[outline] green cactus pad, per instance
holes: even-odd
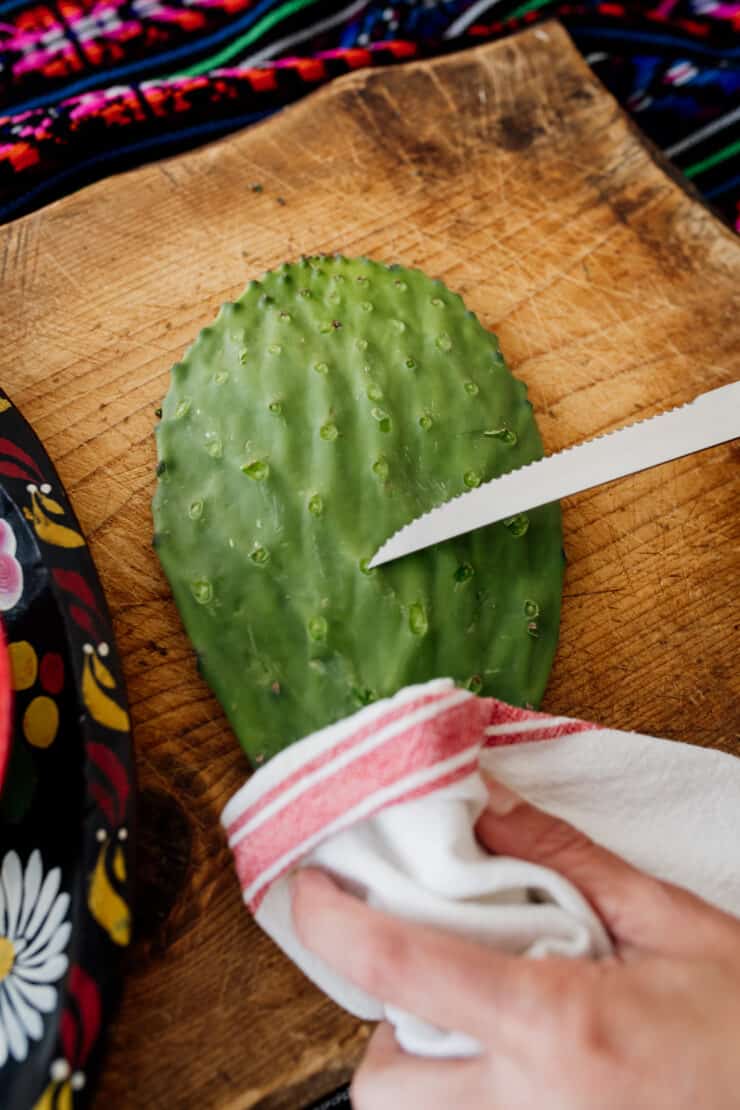
[[[538,705],[557,643],[563,563],[559,507],[550,505],[368,572],[366,563],[389,534],[444,500],[542,456],[541,444],[524,386],[509,373],[497,343],[455,293],[417,271],[338,257],[315,257],[271,271],[218,313],[174,370],[158,431],[158,484],[154,500],[155,544],[202,671],[220,700],[249,758],[258,763],[297,739],[411,683],[449,675],[472,690],[522,705]]]

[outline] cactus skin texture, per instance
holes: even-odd
[[[554,504],[437,546],[368,573],[365,562],[391,533],[421,513],[458,493],[542,456],[542,447],[524,385],[509,373],[497,342],[456,294],[420,272],[361,259],[317,256],[282,266],[250,284],[238,301],[226,304],[174,369],[158,432],[158,484],[154,500],[155,544],[204,676],[215,691],[252,763],[259,763],[293,741],[409,684],[447,675],[474,691],[522,705],[539,704],[557,644],[563,565],[560,508]]]

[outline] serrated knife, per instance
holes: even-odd
[[[368,565],[372,568],[478,528],[504,520],[559,499],[740,437],[740,385],[739,381],[702,394],[690,403],[566,449],[508,473],[460,495],[424,514],[398,531],[380,547]]]

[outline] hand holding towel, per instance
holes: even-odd
[[[610,939],[585,899],[567,880],[549,869],[515,859],[489,855],[475,840],[474,825],[487,799],[481,768],[536,804],[568,820],[596,840],[652,874],[679,883],[723,909],[740,915],[740,870],[736,861],[740,836],[740,761],[721,753],[516,708],[456,688],[450,680],[436,680],[370,706],[288,748],[252,776],[228,804],[223,815],[246,903],[260,924],[313,981],[341,1005],[361,1018],[392,1021],[401,1047],[424,1056],[472,1056],[479,1050],[474,1040],[461,1032],[439,1030],[370,996],[342,978],[299,943],[291,917],[288,875],[299,866],[320,866],[369,903],[397,915],[466,935],[507,951],[535,957],[550,954],[598,958],[611,951]]]

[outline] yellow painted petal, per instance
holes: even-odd
[[[57,1084],[52,1081],[47,1087],[34,1106],[34,1110],[52,1110],[53,1106],[53,1097]]]
[[[115,849],[113,860],[113,865],[112,869],[115,877],[119,882],[123,883],[126,878],[126,872],[125,857],[120,845],[117,845]]]
[[[44,509],[56,515],[64,514],[64,507],[57,501],[46,495],[39,493],[38,496],[40,502]]]
[[[65,512],[59,503],[47,497],[36,490],[31,493],[32,513],[31,517],[24,507],[24,515],[32,521],[38,537],[48,544],[65,548],[73,548],[84,546],[84,541],[81,535],[73,529],[49,519],[42,508],[42,503],[48,503],[50,511],[56,514]]]
[[[92,657],[93,670],[96,678],[100,684],[110,689],[115,688],[115,681],[110,671],[95,653]]]
[[[65,548],[76,548],[84,545],[84,540],[77,532],[63,525],[50,521],[38,511],[34,515],[34,525],[39,538],[50,545]]]
[[[6,398],[0,398],[0,413],[4,412],[11,408],[11,402]]]
[[[71,1085],[68,1079],[60,1084],[52,1080],[34,1107],[34,1110],[73,1110],[73,1097]]]
[[[56,737],[59,725],[59,710],[54,700],[46,695],[39,695],[33,699],[26,709],[23,718],[23,731],[27,741],[38,748],[48,748]]]
[[[101,690],[96,681],[90,662],[91,656],[86,653],[83,665],[82,688],[83,701],[94,720],[106,727],[119,731],[128,732],[130,727],[128,714],[111,698]]]
[[[107,845],[102,843],[91,881],[88,899],[90,911],[97,922],[107,931],[114,943],[124,946],[129,944],[131,931],[131,920],[128,906],[113,887],[106,872],[105,862]]]
[[[29,689],[36,681],[38,670],[38,659],[34,648],[28,641],[22,640],[10,644],[8,648],[11,666],[13,688],[17,691]]]

